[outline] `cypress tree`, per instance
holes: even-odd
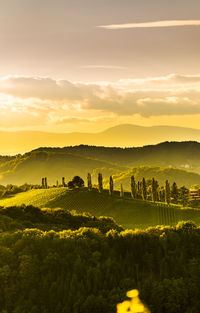
[[[168,205],[170,202],[170,185],[168,181],[169,180],[166,180],[165,185],[165,201]]]
[[[124,193],[123,186],[121,183],[120,193],[120,197],[123,198],[124,197]]]
[[[42,179],[42,187],[44,190],[45,186],[45,181],[43,177]]]
[[[88,190],[91,191],[92,189],[92,184],[91,175],[92,174],[88,173],[87,178]]]
[[[133,199],[135,199],[137,195],[136,186],[135,180],[134,176],[131,176],[131,195]]]
[[[146,200],[147,198],[147,188],[145,178],[143,178],[142,183],[142,196],[143,200]]]
[[[156,194],[156,201],[159,201],[159,185],[157,180],[155,180],[155,184]]]
[[[173,203],[178,203],[179,192],[178,189],[176,182],[174,182],[171,189],[171,196],[173,200]]]
[[[44,179],[44,183],[46,190],[48,188],[47,177],[45,177]]]
[[[103,180],[102,175],[100,172],[98,175],[98,191],[101,193],[103,190]]]
[[[159,193],[159,201],[164,202],[165,202],[165,188],[163,185],[161,188],[160,186]]]
[[[66,186],[65,181],[65,177],[62,177],[62,186],[65,187]]]
[[[152,201],[154,202],[158,200],[158,193],[157,189],[158,191],[158,186],[159,186],[157,181],[156,181],[153,177],[151,186],[152,192]]]
[[[139,180],[137,184],[137,189],[136,194],[138,198],[141,198],[141,183]]]
[[[109,187],[109,192],[111,196],[113,193],[114,183],[113,185],[113,180],[112,176],[110,176]]]

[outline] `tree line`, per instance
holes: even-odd
[[[141,199],[145,201],[162,202],[169,204],[180,204],[184,206],[189,204],[194,205],[194,201],[191,201],[189,195],[189,189],[182,185],[179,189],[175,181],[171,186],[167,179],[164,186],[160,186],[158,182],[155,178],[150,179],[146,179],[143,177],[142,181],[136,181],[134,176],[131,176],[130,181],[130,191],[129,193],[133,199]],[[54,187],[58,187],[60,186],[64,187],[68,187],[69,189],[80,188],[84,187],[85,182],[82,178],[78,176],[74,176],[72,180],[67,183],[65,181],[65,177],[62,177],[62,183],[59,185],[58,180]],[[98,189],[99,193],[102,193],[104,189],[103,182],[103,177],[101,173],[98,174],[98,180],[97,185],[92,183],[92,177],[91,173],[88,173],[87,178],[87,187],[90,192],[94,188]],[[114,188],[114,182],[112,174],[109,178],[109,194],[113,195],[116,190]],[[119,193],[122,198],[128,193],[124,191],[123,185],[121,183]],[[42,188],[48,188],[47,177],[42,178]],[[195,205],[199,205],[196,203],[195,201]]]
[[[97,217],[93,216],[88,213],[78,213],[75,211],[72,212],[65,209],[59,208],[54,209],[46,208],[41,209],[32,205],[23,205],[19,206],[13,206],[0,209],[0,231],[14,231],[18,229],[37,228],[44,231],[48,231],[52,230],[56,231],[60,231],[68,229],[72,230],[76,230],[82,227],[95,228],[99,230],[103,233],[105,233],[112,229],[119,231],[123,231],[123,228],[117,224],[113,218],[105,216]]]

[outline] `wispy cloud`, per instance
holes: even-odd
[[[131,23],[119,24],[101,25],[96,27],[101,28],[108,29],[112,30],[119,29],[140,28],[151,28],[170,27],[191,26],[200,26],[200,20],[166,20],[164,21],[145,22],[143,23]]]
[[[73,124],[86,123],[90,123],[91,121],[90,119],[86,119],[80,118],[72,117],[70,118],[61,118],[56,121],[56,124]]]

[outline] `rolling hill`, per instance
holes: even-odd
[[[200,176],[199,174],[180,169],[172,168],[164,168],[152,166],[138,166],[140,167],[135,167],[130,169],[130,170],[123,172],[120,173],[113,176],[114,184],[115,188],[119,189],[121,184],[123,185],[123,186],[126,190],[130,190],[130,182],[132,174],[134,176],[136,181],[142,181],[143,176],[147,181],[147,179],[151,179],[154,177],[159,183],[159,184],[164,186],[166,180],[168,180],[170,184],[173,184],[175,181],[179,187],[184,185],[189,188],[190,186],[195,185],[195,184],[200,185]],[[108,183],[108,178],[107,180],[107,185]]]
[[[113,217],[118,224],[125,228],[145,228],[159,224],[168,225],[175,225],[181,220],[193,220],[196,224],[200,225],[200,210],[196,209],[183,209],[179,206],[167,206],[164,204],[157,204],[140,200],[135,200],[131,199],[129,194],[126,194],[124,199],[119,197],[119,193],[116,192],[113,196],[110,196],[106,190],[100,195],[95,189],[88,193],[87,189],[77,190],[70,191],[63,187],[64,188],[52,188],[45,190],[41,189],[37,190],[32,190],[18,194],[9,198],[0,200],[0,206],[3,207],[26,205],[33,205],[42,208],[58,208],[58,207],[72,211],[75,210],[79,213],[88,212],[94,216],[106,216]]]
[[[61,177],[66,177],[66,181],[70,181],[73,176],[80,175],[85,181],[88,171],[92,174],[93,183],[96,183],[98,173],[102,172],[106,184],[106,179],[111,175],[115,175],[117,187],[122,182],[127,189],[132,174],[136,175],[136,179],[149,178],[155,177],[162,185],[167,178],[171,183],[176,181],[178,185],[184,185],[188,187],[194,184],[200,184],[200,149],[200,143],[194,142],[166,142],[156,145],[150,146],[146,146],[139,148],[114,148],[91,146],[84,146],[84,145],[60,148],[53,148],[45,147],[34,150],[23,155],[17,155],[14,157],[0,157],[0,184],[15,184],[20,185],[25,183],[36,184],[41,184],[41,177],[48,177],[48,181],[50,185],[56,184],[57,180],[61,181]]]
[[[124,166],[132,167],[144,165],[150,165],[166,167],[174,167],[186,169],[191,169],[189,170],[200,172],[200,143],[196,142],[189,141],[179,142],[167,142],[169,141],[155,145],[151,145],[142,147],[132,148],[103,147],[79,145],[80,146],[71,146],[60,148],[53,148],[43,147],[35,150],[61,153],[70,153],[74,155],[79,155],[114,163]]]
[[[115,146],[120,147],[128,147],[148,145],[153,144],[157,144],[164,141],[190,141],[188,140],[196,141],[200,141],[200,130],[196,129],[170,126],[162,126],[146,127],[129,124],[122,124],[108,129],[102,132],[96,133],[52,133],[36,131],[0,132],[0,139],[1,145],[0,150],[0,154],[11,154],[24,153],[40,146],[47,146],[51,147],[55,146],[59,147],[73,145],[77,145],[81,144],[103,146],[111,147]]]
[[[28,153],[22,156],[19,156],[12,160],[4,163],[0,164],[0,184],[22,184],[25,182],[33,184],[41,184],[41,177],[48,177],[48,182],[51,184],[56,184],[56,181],[61,179],[64,175],[68,181],[75,175],[79,175],[84,177],[84,180],[87,175],[87,173],[97,169],[104,172],[104,174],[109,175],[123,171],[127,169],[127,167],[114,164],[107,161],[102,161],[97,159],[93,159],[85,156],[78,155],[74,155],[70,153],[66,152],[42,151],[39,150]]]

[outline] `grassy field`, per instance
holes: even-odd
[[[149,202],[145,202],[141,200],[132,200],[128,194],[122,199],[117,192],[112,196],[109,195],[107,189],[100,195],[96,189],[88,193],[87,189],[69,191],[68,189],[63,187],[64,188],[37,189],[17,194],[15,196],[3,199],[0,200],[0,206],[5,207],[24,204],[28,205],[32,204],[41,208],[45,207],[54,208],[61,207],[70,210],[75,210],[78,212],[88,212],[93,215],[98,216],[110,216],[114,218],[118,224],[122,225],[125,228],[144,228],[160,224],[167,225],[174,225],[181,220],[193,220],[196,224],[200,225],[200,210],[194,209],[182,209],[178,206],[167,206],[163,204],[156,204]]]

